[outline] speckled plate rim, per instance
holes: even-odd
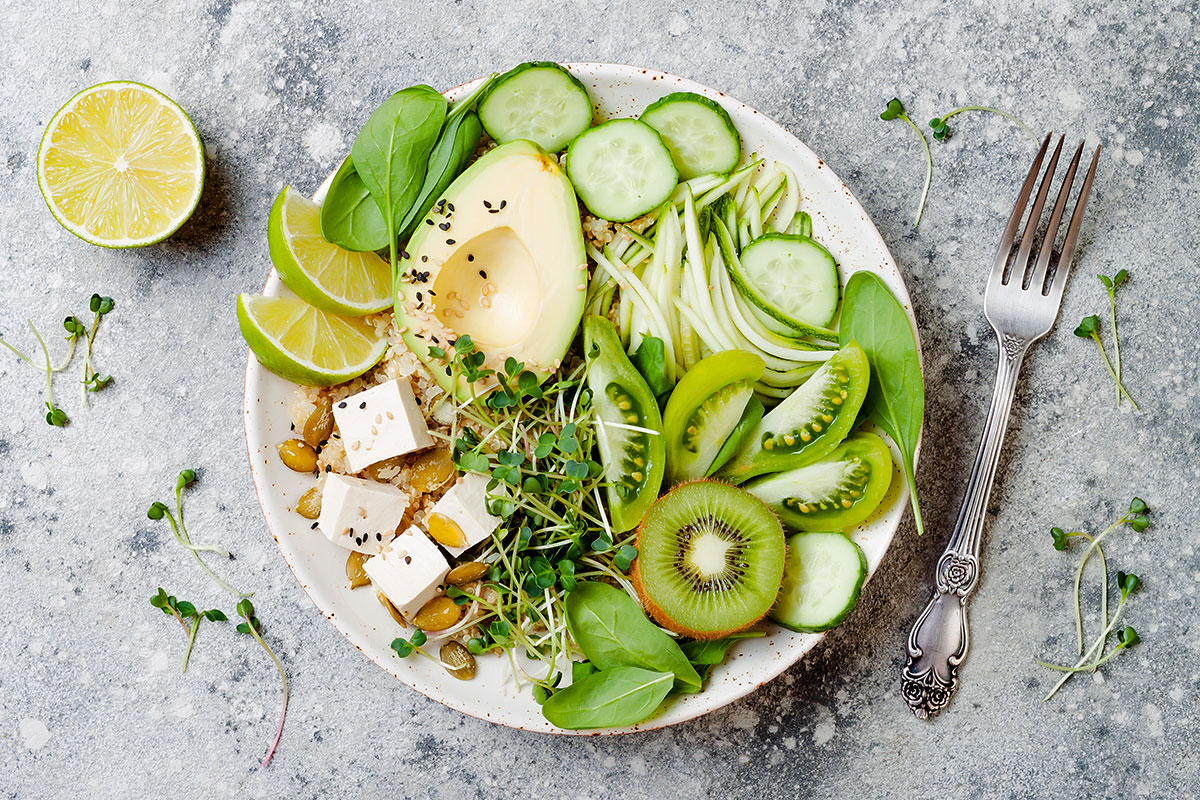
[[[770,625],[765,637],[740,643],[725,664],[715,669],[704,692],[677,698],[655,717],[635,726],[587,731],[563,731],[546,722],[527,692],[516,693],[491,683],[503,674],[493,659],[481,661],[479,678],[468,682],[455,681],[425,659],[398,660],[387,646],[397,630],[370,592],[351,593],[343,575],[344,551],[329,543],[288,507],[313,480],[288,471],[272,456],[289,423],[285,396],[295,387],[264,369],[248,351],[245,379],[244,412],[247,455],[262,513],[287,565],[322,614],[362,652],[397,679],[439,703],[479,719],[522,730],[570,735],[611,735],[657,729],[691,720],[732,703],[778,676],[822,640],[826,634],[798,634]],[[920,350],[920,338],[907,289],[889,249],[853,193],[809,148],[781,126],[749,106],[709,87],[670,74],[632,66],[590,62],[569,62],[565,66],[599,96],[608,92],[652,90],[657,97],[672,91],[691,91],[717,100],[728,110],[749,146],[760,138],[759,152],[787,163],[799,175],[803,198],[801,207],[813,214],[816,235],[837,257],[844,281],[848,274],[845,263],[876,272],[893,290],[908,314]],[[878,513],[849,535],[865,549],[870,579],[890,545],[907,506],[907,492],[897,468],[888,495]],[[266,294],[288,294],[272,268],[263,289]],[[451,101],[463,96],[483,79],[477,79],[445,91]],[[600,116],[635,115],[640,108],[600,108]],[[335,569],[340,581],[316,573]],[[322,197],[332,173],[314,195]],[[277,433],[273,424],[281,414],[283,420]]]

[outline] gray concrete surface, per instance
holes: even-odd
[[[50,329],[97,290],[118,300],[97,341],[97,361],[117,382],[83,412],[68,379],[59,382],[75,424],[61,431],[41,422],[39,376],[0,351],[0,795],[7,797],[594,797],[1194,797],[1200,774],[1197,459],[1198,193],[1197,4],[1185,3],[752,2],[679,5],[632,2],[381,3],[147,2],[54,3],[11,0],[0,7],[0,333],[26,344],[25,316]],[[691,724],[631,738],[579,740],[523,734],[460,716],[404,688],[356,652],[314,609],[278,555],[260,517],[246,464],[241,414],[244,349],[233,315],[234,293],[259,287],[268,265],[264,228],[269,202],[284,182],[312,187],[348,146],[364,114],[394,88],[420,81],[444,87],[530,58],[624,62],[668,70],[725,90],[780,121],[824,157],[856,191],[906,272],[924,337],[929,404],[919,482],[930,531],[920,540],[908,521],[856,614],[809,658],[751,697]],[[896,694],[903,641],[954,517],[990,391],[995,346],[980,313],[984,273],[1031,144],[1002,120],[962,114],[953,141],[935,145],[936,175],[924,224],[909,226],[923,174],[912,132],[876,117],[891,96],[900,95],[920,122],[961,103],[998,104],[1037,126],[1103,139],[1105,148],[1080,260],[1057,330],[1031,353],[992,504],[984,579],[972,609],[973,648],[958,701],[936,722],[914,720]],[[190,112],[208,148],[209,180],[198,214],[170,241],[138,251],[106,252],[77,241],[54,223],[37,192],[34,159],[44,123],[79,88],[116,77],[146,81],[166,91]],[[158,584],[197,601],[223,601],[144,510],[187,464],[204,470],[192,502],[194,528],[238,553],[228,572],[256,590],[263,619],[292,676],[292,711],[276,763],[257,766],[276,719],[277,683],[261,651],[227,633],[203,632],[187,677],[176,672],[182,636],[145,601]],[[1050,525],[1101,527],[1137,492],[1158,512],[1151,531],[1114,537],[1109,559],[1146,580],[1127,612],[1145,643],[1041,705],[1052,678],[1033,658],[1067,658],[1072,636],[1066,597],[1075,558],[1050,548]],[[1077,320],[1106,302],[1094,274],[1126,267],[1133,277],[1120,296],[1127,383],[1144,411],[1118,410],[1094,347],[1070,334]]]

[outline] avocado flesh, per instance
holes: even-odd
[[[500,369],[509,355],[522,362],[542,380],[557,369],[578,328],[583,311],[587,285],[586,259],[578,207],[573,188],[556,160],[531,142],[520,140],[498,146],[481,157],[448,187],[441,201],[430,210],[406,246],[408,257],[401,261],[395,308],[396,319],[408,348],[424,360],[441,386],[461,399],[486,392],[494,385],[484,381],[471,388],[462,378],[454,388],[442,362],[429,356],[430,345],[446,348],[459,337],[469,334],[477,349],[486,355],[485,368]]]

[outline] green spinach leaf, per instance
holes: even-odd
[[[902,466],[909,491],[918,533],[924,533],[915,482],[915,451],[923,423],[924,405],[924,389],[917,346],[907,314],[883,281],[873,273],[861,271],[850,276],[844,291],[839,337],[841,345],[855,340],[865,351],[871,366],[871,383],[863,407],[869,418],[892,438],[902,454]]]
[[[660,338],[652,336],[644,336],[637,349],[629,358],[641,374],[658,400],[660,407],[664,405],[667,397],[673,389],[673,385],[666,373],[666,358],[664,342]]]
[[[622,667],[636,667],[656,671],[673,673],[678,691],[700,691],[701,679],[677,643],[648,619],[636,602],[620,589],[593,581],[581,581],[564,601],[568,628],[573,638],[590,661],[601,671]]]
[[[591,674],[559,691],[546,700],[542,707],[545,718],[557,727],[573,730],[631,725],[645,720],[657,710],[672,689],[673,673],[653,671],[629,666],[624,666]]]
[[[716,665],[722,663],[731,647],[738,641],[750,638],[757,638],[765,636],[765,632],[759,631],[746,631],[711,640],[698,640],[682,644],[682,650],[693,665]]]
[[[321,233],[323,238],[348,250],[357,251],[373,251],[388,247],[388,233],[386,221],[354,166],[352,156],[347,156],[333,178],[321,207],[320,218]]]
[[[403,239],[411,235],[413,231],[438,198],[458,175],[464,170],[478,145],[482,132],[482,127],[476,114],[472,110],[461,114],[453,114],[448,117],[438,140],[431,153],[423,186],[417,198],[399,224],[399,236]]]
[[[387,226],[393,281],[397,276],[397,234],[400,223],[418,196],[426,174],[430,154],[435,144],[445,118],[447,105],[444,97],[428,86],[418,85],[398,91],[376,109],[356,138],[352,148],[351,155],[356,171],[378,206]]]

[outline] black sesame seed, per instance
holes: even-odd
[[[428,260],[428,255],[422,255],[421,260],[423,262],[427,262]]]
[[[506,200],[502,200],[499,206],[499,208],[503,209],[507,205],[507,201]]]
[[[446,239],[446,243],[447,245],[451,245],[455,244],[455,240],[453,239]]]
[[[429,294],[431,297],[435,297],[436,295],[436,293],[433,289],[429,290]]]
[[[410,565],[412,563],[412,559],[411,556],[405,556],[404,560],[406,565]]]
[[[422,292],[417,291],[416,295],[416,299],[419,301],[423,301],[423,297]]]
[[[293,423],[291,424],[290,425],[290,430],[293,431],[295,430],[295,424]]]
[[[347,407],[347,402],[343,401],[338,404],[338,408],[342,408],[343,409]]]
[[[448,222],[444,222],[438,225],[441,230],[446,231],[450,230],[451,224]]]
[[[406,250],[402,250],[401,253],[401,257],[404,259],[409,259],[410,255]]]
[[[329,474],[332,470],[332,466],[330,465],[326,465],[325,468],[325,472]]]
[[[472,254],[468,254],[467,257],[467,261],[469,262],[473,262],[474,260],[474,255]]]
[[[481,269],[477,272],[481,278],[486,279],[487,277],[485,270]]]
[[[319,523],[317,522],[313,522],[311,526],[310,526],[312,530],[316,530],[318,527]]]
[[[447,203],[447,208],[448,208],[450,212],[454,212],[455,209],[453,204],[451,203]]]
[[[381,532],[376,532],[376,537],[377,541],[381,541],[382,537],[382,536]]]
[[[360,411],[361,409],[365,409],[367,405],[365,401],[364,401],[360,403],[359,407]]]
[[[435,224],[433,220],[431,218],[427,218],[424,220],[426,224],[431,225],[431,226]]]
[[[435,336],[431,336],[431,340],[436,344],[439,344],[439,339]]]
[[[448,377],[449,376],[453,373],[451,373],[451,369],[448,365],[446,368],[445,366],[445,373]]]
[[[488,210],[489,213],[499,213],[499,209],[495,208],[493,208]]]
[[[483,204],[486,208],[492,208],[492,205],[490,201],[484,199]]]

